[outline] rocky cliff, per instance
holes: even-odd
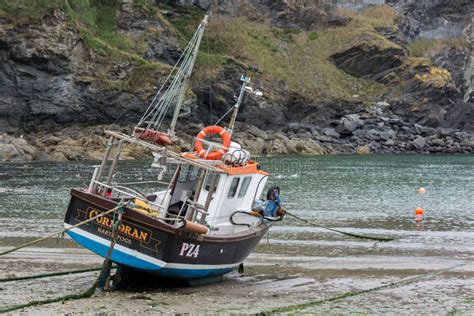
[[[245,1],[169,0],[68,0],[12,1],[0,0],[0,160],[36,159],[97,159],[104,141],[102,129],[113,128],[128,131],[137,122],[206,11],[213,11],[203,42],[180,121],[182,141],[175,146],[189,148],[193,137],[203,126],[216,122],[233,104],[240,85],[238,80],[243,73],[252,77],[252,86],[265,94],[259,98],[248,94],[238,118],[238,131],[234,137],[255,154],[301,153],[306,154],[369,152],[474,152],[474,57],[472,45],[474,39],[473,2],[469,0],[440,1],[391,0],[331,1],[249,0]],[[130,158],[141,154],[129,151]]]

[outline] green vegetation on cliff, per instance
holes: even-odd
[[[63,0],[33,0],[35,1],[27,0],[0,0],[0,17],[6,18],[11,17],[15,24],[19,24],[35,22],[40,21],[49,10],[53,9],[60,8],[63,3]]]
[[[350,98],[354,94],[369,98],[383,92],[384,86],[372,80],[356,78],[347,74],[336,67],[328,58],[337,51],[350,47],[359,41],[368,41],[373,45],[386,47],[397,46],[377,33],[376,29],[383,27],[388,28],[395,28],[397,16],[394,10],[387,6],[367,10],[360,14],[342,10],[340,14],[347,16],[351,20],[346,26],[332,27],[307,32],[299,29],[289,29],[272,27],[269,23],[251,21],[240,17],[214,16],[210,23],[207,35],[210,46],[210,53],[219,56],[229,56],[251,66],[259,71],[254,76],[261,76],[268,80],[282,80],[287,88],[300,94],[314,98]]]
[[[269,82],[282,82],[289,90],[308,97],[319,99],[350,99],[354,94],[367,101],[384,92],[385,86],[372,80],[354,77],[337,68],[330,60],[330,56],[336,52],[346,49],[360,42],[368,42],[372,45],[382,47],[397,46],[379,34],[379,29],[396,29],[397,12],[387,6],[377,6],[359,13],[340,9],[338,14],[347,18],[348,24],[331,27],[322,27],[307,31],[300,29],[275,27],[268,21],[251,21],[243,17],[236,17],[216,15],[212,16],[197,61],[197,75],[216,71],[229,59],[255,70],[250,75]],[[106,58],[108,62],[117,64],[124,60],[134,60],[137,64],[132,77],[140,80],[142,75],[150,75],[162,69],[164,65],[158,62],[145,61],[144,55],[147,45],[143,37],[136,37],[120,31],[118,25],[123,6],[131,3],[132,9],[142,12],[146,17],[159,23],[179,37],[181,45],[185,45],[203,16],[203,12],[195,8],[178,8],[161,5],[157,6],[146,0],[123,1],[119,0],[41,0],[32,2],[25,0],[19,0],[12,2],[0,2],[0,15],[5,16],[12,15],[20,18],[15,23],[37,22],[51,9],[60,8],[64,11],[72,24],[79,32],[86,46]],[[127,83],[111,82],[109,86],[134,91],[139,88],[136,81]],[[175,14],[165,18],[160,12],[174,10]],[[146,32],[150,34],[157,31],[150,27]],[[102,79],[107,81],[106,76],[102,75]]]

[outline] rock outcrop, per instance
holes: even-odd
[[[65,160],[98,159],[106,140],[102,129],[111,128],[128,132],[139,119],[181,52],[206,9],[214,12],[180,117],[182,139],[176,149],[191,150],[193,136],[203,127],[223,118],[233,104],[240,85],[238,78],[244,73],[252,75],[252,85],[263,92],[263,97],[247,94],[237,120],[235,139],[254,154],[263,155],[284,154],[376,153],[398,152],[473,153],[474,111],[473,74],[474,4],[467,0],[444,1],[382,0],[362,1],[356,5],[351,1],[336,1],[334,6],[317,2],[197,0],[175,1],[130,0],[87,3],[73,0],[61,0],[47,5],[41,2],[31,4],[31,10],[24,10],[27,0],[18,0],[19,4],[0,5],[0,160]],[[125,154],[130,159],[144,154],[130,151]]]

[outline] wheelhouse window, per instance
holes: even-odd
[[[238,195],[238,198],[241,198],[245,196],[247,192],[252,177],[250,176],[248,176],[243,179]]]
[[[237,191],[238,185],[239,187],[240,177],[239,179],[238,177],[233,179],[229,188],[228,195],[227,193],[227,198],[231,198],[235,197]]]
[[[192,167],[189,165],[183,165],[180,172],[179,178],[179,182],[183,183],[186,182],[187,182]]]
[[[200,171],[200,169],[195,167],[192,167],[191,171],[189,173],[189,181],[194,181],[198,179]]]
[[[207,178],[205,183],[204,188],[205,191],[209,191],[210,189],[210,187],[214,178],[217,177],[216,187],[214,189],[213,193],[215,192],[218,186],[218,184],[220,179],[220,175],[216,174],[209,174]]]

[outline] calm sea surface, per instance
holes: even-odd
[[[283,201],[288,211],[320,224],[360,233],[390,235],[400,239],[399,247],[445,247],[451,249],[458,247],[463,254],[474,252],[472,245],[474,241],[474,156],[394,155],[334,156],[259,158],[264,169],[273,172],[273,177],[269,179],[269,185],[275,184],[281,187]],[[0,237],[38,237],[61,229],[63,217],[69,201],[68,191],[70,187],[86,186],[93,172],[94,162],[39,163],[0,163]],[[363,246],[364,241],[337,236],[321,229],[310,227],[292,218],[288,218],[274,227],[268,239],[275,245],[285,245],[311,251],[308,247],[347,245]],[[146,180],[149,174],[140,170],[142,166],[150,166],[148,161],[122,162],[122,172],[116,176],[124,179],[132,175]],[[425,209],[424,221],[420,227],[415,224],[414,209],[419,206]],[[422,198],[417,190],[422,186],[426,188],[426,194]]]

